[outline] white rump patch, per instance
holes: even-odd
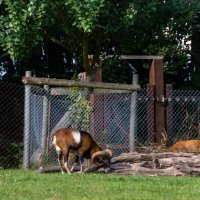
[[[81,135],[79,131],[73,131],[72,134],[73,137],[75,142],[77,143],[75,144],[79,144],[81,141]]]
[[[57,152],[60,152],[62,150],[57,146],[56,141],[56,136],[54,136],[53,139],[52,143],[53,143],[55,147]]]

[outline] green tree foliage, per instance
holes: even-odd
[[[47,11],[47,5],[42,1],[21,1],[5,0],[4,2],[6,6],[6,15],[1,16],[1,27],[0,38],[0,42],[4,50],[9,52],[10,55],[13,60],[19,59],[23,59],[27,57],[27,55],[31,54],[35,46],[40,42],[41,42],[44,34],[44,28]]]
[[[71,121],[71,126],[74,127],[81,128],[88,131],[90,119],[90,115],[92,110],[92,105],[91,107],[90,102],[87,98],[87,93],[82,91],[78,87],[74,87],[70,89],[69,98],[71,102],[69,109],[71,113],[70,113],[69,117]]]
[[[199,1],[194,0],[192,1],[181,1],[177,0],[157,1],[153,0],[146,2],[148,1],[141,0],[134,3],[130,3],[127,11],[126,18],[126,22],[131,32],[127,33],[127,38],[133,42],[129,45],[124,47],[131,49],[134,55],[138,52],[142,54],[159,55],[163,55],[165,58],[165,71],[171,76],[177,76],[185,68],[187,68],[188,60],[188,55],[190,55],[190,44],[192,33],[192,24],[199,6]],[[124,43],[128,44],[128,41]],[[181,77],[182,79],[185,77]]]
[[[189,41],[191,41],[193,32],[192,25],[195,20],[196,14],[199,8],[200,0],[152,0],[148,1],[144,0],[132,0],[122,1],[114,0],[110,1],[100,0],[64,0],[60,1],[46,0],[3,0],[1,6],[3,9],[0,22],[0,43],[6,53],[7,51],[13,60],[23,60],[28,56],[32,56],[34,51],[46,39],[47,39],[59,45],[63,48],[71,52],[76,59],[80,62],[87,72],[90,71],[88,58],[88,54],[93,54],[95,60],[103,52],[106,54],[144,54],[148,55],[157,54],[165,56],[166,65],[165,70],[168,75],[173,76],[172,81],[177,83],[178,79],[185,80],[184,74],[188,69],[188,57],[191,53]],[[195,27],[199,26],[198,22]]]
[[[89,0],[79,1],[69,0],[65,0],[65,5],[69,8],[69,12],[71,15],[73,19],[73,24],[71,24],[79,29],[89,33],[92,32],[96,25],[98,20],[99,13],[104,4],[104,0]]]
[[[80,39],[77,37],[82,37],[86,33],[91,33],[94,28],[95,28],[97,19],[99,14],[99,10],[103,7],[104,0],[99,0],[67,1],[64,0],[59,2],[50,0],[28,0],[24,1],[8,0],[3,1],[5,8],[5,13],[1,17],[1,24],[0,41],[1,45],[5,51],[8,51],[10,55],[13,60],[22,60],[28,56],[30,56],[37,45],[42,42],[45,37],[50,37],[54,41],[62,45],[62,41],[57,41],[53,36],[60,33],[63,33],[70,38],[67,42],[69,47],[63,47],[69,49],[73,46],[72,52],[76,52],[77,46],[82,45],[87,45],[88,41],[84,42],[80,45]],[[84,50],[89,51],[85,47]],[[69,42],[72,43],[70,47]]]
[[[200,88],[200,8],[199,8],[196,16],[193,22],[193,27],[192,27],[193,32],[192,37],[191,54],[193,66],[192,64],[192,74],[191,72],[192,80],[192,87],[195,88]]]

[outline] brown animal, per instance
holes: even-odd
[[[187,140],[185,141],[179,141],[174,144],[169,150],[173,152],[178,152],[193,153],[200,153],[200,140]]]
[[[53,135],[53,140],[52,142],[57,152],[59,165],[62,173],[64,173],[64,171],[63,164],[69,175],[76,165],[74,165],[71,169],[70,171],[68,167],[68,162],[69,152],[75,152],[76,154],[76,160],[75,164],[79,161],[80,165],[80,172],[83,172],[82,163],[84,158],[89,159],[90,159],[96,164],[102,164],[106,162],[108,163],[110,160],[112,156],[112,152],[108,149],[102,150],[102,148],[98,146],[98,145],[93,139],[89,133],[73,128],[63,128],[56,131]]]

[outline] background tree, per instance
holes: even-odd
[[[5,11],[1,17],[1,25],[0,42],[3,49],[9,53],[12,60],[25,60],[39,50],[41,50],[41,46],[45,39],[50,40],[76,56],[78,58],[82,57],[83,61],[82,63],[85,71],[89,73],[89,69],[88,52],[88,38],[95,26],[99,11],[103,5],[103,0],[83,1],[65,1],[55,2],[51,0],[35,1],[36,0],[25,1],[5,0],[3,6],[5,7]]]
[[[153,0],[149,1],[139,0],[141,1],[134,1],[130,2],[124,14],[123,23],[116,22],[117,32],[109,31],[112,39],[108,38],[107,47],[114,53],[112,49],[119,54],[131,54],[136,55],[140,54],[144,55],[163,55],[165,59],[165,75],[167,83],[173,83],[178,87],[190,84],[190,72],[191,52],[192,26],[194,20],[199,6],[199,1],[177,1],[172,0],[164,1],[157,1]],[[132,63],[132,65],[137,67],[136,69],[147,77],[147,75],[144,71],[147,63]],[[113,43],[115,44],[113,49]]]
[[[12,59],[16,63],[21,60],[26,66],[31,65],[37,60],[39,60],[33,68],[37,70],[40,65],[40,70],[49,74],[53,73],[66,74],[80,70],[74,66],[81,66],[86,73],[91,73],[91,69],[88,58],[88,54],[94,54],[94,62],[98,62],[99,55],[115,54],[113,55],[128,54],[163,55],[165,58],[165,72],[168,81],[178,86],[188,84],[191,78],[190,74],[191,72],[190,59],[191,51],[189,41],[191,41],[193,32],[192,26],[196,18],[196,14],[199,8],[199,0],[186,1],[178,0],[133,0],[122,1],[114,0],[110,1],[98,0],[64,0],[57,2],[50,0],[27,0],[23,1],[9,0],[4,0],[1,5],[2,11],[0,26],[0,43],[5,52],[9,53]],[[120,82],[130,82],[131,79],[127,78],[127,73],[131,75],[130,64],[134,67],[137,72],[143,75],[142,79],[145,80],[147,69],[147,63],[143,62],[135,62],[123,63],[115,58],[115,67],[108,61],[104,61],[104,80],[112,82],[120,80],[116,77],[121,76]],[[37,57],[33,62],[29,62],[33,57]],[[70,66],[72,70],[67,70],[66,66]],[[113,73],[111,78],[110,73]]]
[[[193,28],[191,49],[191,56],[192,60],[191,71],[192,87],[195,88],[200,88],[200,10],[199,8],[196,16],[193,22]]]

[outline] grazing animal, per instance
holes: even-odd
[[[179,141],[174,144],[169,150],[173,152],[178,152],[193,153],[200,153],[200,140],[187,140],[185,141]]]
[[[82,163],[84,158],[89,159],[90,159],[96,164],[102,164],[107,160],[106,162],[109,162],[112,156],[112,152],[108,149],[102,150],[102,148],[95,142],[90,134],[84,131],[81,131],[77,129],[73,128],[63,128],[56,131],[53,135],[53,140],[52,142],[57,152],[59,165],[62,173],[64,173],[64,169],[66,169],[67,173],[71,175],[71,171],[73,171],[75,165],[69,170],[68,164],[69,152],[73,152],[77,153],[76,156],[76,163],[79,162],[80,166],[80,171],[82,174],[83,170]]]

